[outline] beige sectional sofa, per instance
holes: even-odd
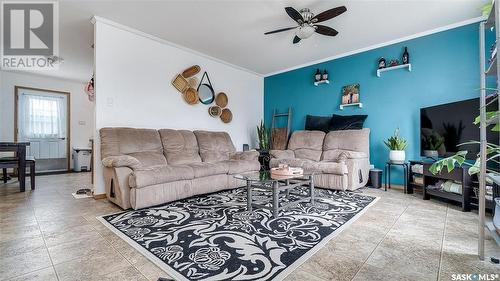
[[[202,194],[244,186],[244,182],[234,179],[233,174],[257,171],[261,168],[258,159],[258,151],[237,152],[229,135],[224,132],[195,131],[164,129],[159,130],[149,129],[123,128],[102,128],[100,132],[101,144],[101,157],[104,170],[105,189],[108,199],[124,209],[132,208],[139,209]]]
[[[318,173],[314,178],[316,187],[344,190],[354,190],[366,185],[370,168],[369,155],[369,129],[365,128],[360,130],[352,130],[332,131],[326,134],[320,131],[295,131],[292,135],[289,142],[287,150],[270,150],[271,158],[270,167],[276,167],[280,164],[286,164],[297,167],[302,167],[306,171],[314,171]]]

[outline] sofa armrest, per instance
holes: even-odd
[[[290,150],[270,150],[269,152],[271,156],[271,158],[278,159],[291,159],[295,158],[295,154],[294,151]]]
[[[230,160],[253,160],[258,161],[259,153],[260,152],[254,151],[244,151],[240,152],[235,152],[231,154],[230,155]]]
[[[105,189],[108,200],[116,204],[122,208],[127,209],[131,208],[130,195],[129,177],[133,172],[131,168],[127,167],[105,167],[103,170],[103,175],[104,179]]]
[[[128,155],[120,155],[118,156],[109,156],[103,159],[102,160],[102,164],[106,167],[112,168],[123,167],[128,167],[134,169],[140,168],[142,165],[140,161],[136,158]]]
[[[367,156],[366,158],[346,159],[344,163],[347,167],[348,183],[348,189],[353,190],[357,189],[357,188],[365,186],[368,180],[370,167],[370,163]]]

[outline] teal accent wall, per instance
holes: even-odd
[[[383,145],[383,140],[392,135],[396,127],[400,127],[402,137],[408,138],[407,159],[420,159],[420,141],[419,128],[420,108],[471,98],[479,96],[479,24],[471,24],[365,52],[266,77],[264,81],[264,116],[266,124],[270,125],[273,109],[283,112],[292,107],[292,130],[304,130],[306,115],[328,116],[333,113],[343,115],[368,114],[364,127],[371,128],[370,143],[371,163],[382,170],[388,158],[388,149]],[[380,57],[384,57],[388,61],[392,58],[401,58],[405,46],[408,47],[412,72],[402,69],[382,73],[380,78],[376,76],[377,62]],[[342,86],[354,83],[360,83],[360,98],[364,108],[353,108],[339,109]],[[313,85],[313,76],[317,68],[328,70],[331,83],[318,86]],[[393,170],[393,183],[402,183],[402,172]],[[487,48],[488,50],[494,37],[487,34]]]

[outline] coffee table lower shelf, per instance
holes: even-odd
[[[247,210],[252,211],[253,207],[268,209],[272,211],[274,217],[278,217],[280,211],[298,203],[307,202],[314,204],[314,186],[313,175],[303,175],[303,176],[291,179],[267,181],[261,181],[253,179],[246,179],[247,185]],[[260,189],[272,191],[272,197],[267,200],[254,201],[253,194],[253,189]],[[297,200],[287,202],[280,205],[280,193],[285,192],[284,196],[281,196],[281,199],[285,198],[290,199],[290,193],[301,198]],[[290,191],[305,186],[309,186],[309,193],[307,196]],[[271,206],[265,205],[269,202]]]

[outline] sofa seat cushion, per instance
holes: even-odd
[[[281,159],[290,159],[295,158],[295,154],[294,151],[290,150],[270,150],[269,153],[272,158]]]
[[[224,161],[221,161],[216,164],[222,164],[220,163],[227,165],[228,169],[228,174],[231,175],[248,172],[255,171],[259,171],[260,169],[260,164],[258,161],[246,160],[228,160]]]
[[[223,162],[217,163],[205,163],[202,162],[198,163],[193,163],[186,165],[192,168],[194,173],[194,177],[197,178],[205,177],[214,175],[227,174],[228,172],[228,164]]]
[[[316,162],[309,166],[308,169],[319,172],[329,174],[336,174],[340,175],[349,173],[348,172],[347,166],[346,164],[341,162],[326,161],[322,161],[320,162]]]
[[[259,153],[260,152],[254,151],[239,151],[241,152],[236,152],[230,153],[230,160],[253,160],[258,161]]]
[[[194,173],[193,168],[185,165],[162,165],[146,168],[142,168],[134,170],[132,174],[129,178],[129,183],[130,187],[135,188],[141,188],[147,186],[158,184],[171,182],[183,180],[189,180],[194,178]]]
[[[368,155],[364,152],[355,151],[339,149],[334,149],[332,150],[327,150],[323,152],[322,159],[324,161],[335,161],[339,162],[344,161],[348,159],[357,159],[368,158]]]
[[[314,163],[314,161],[308,159],[294,158],[284,158],[280,159],[272,158],[270,161],[270,167],[272,168],[277,167],[281,164],[289,165],[291,167],[304,167],[305,165]]]
[[[313,172],[329,174],[335,174],[342,175],[348,173],[347,165],[345,163],[329,161],[319,161],[321,162],[314,161],[307,159],[293,158],[291,159],[271,159],[270,164],[271,167],[277,167],[281,164],[285,164],[291,167],[299,167],[303,168],[307,172]]]
[[[140,162],[141,166],[145,168],[154,166],[167,165],[167,162],[165,156],[160,152],[134,152],[136,153],[132,153],[126,154],[136,159]]]

